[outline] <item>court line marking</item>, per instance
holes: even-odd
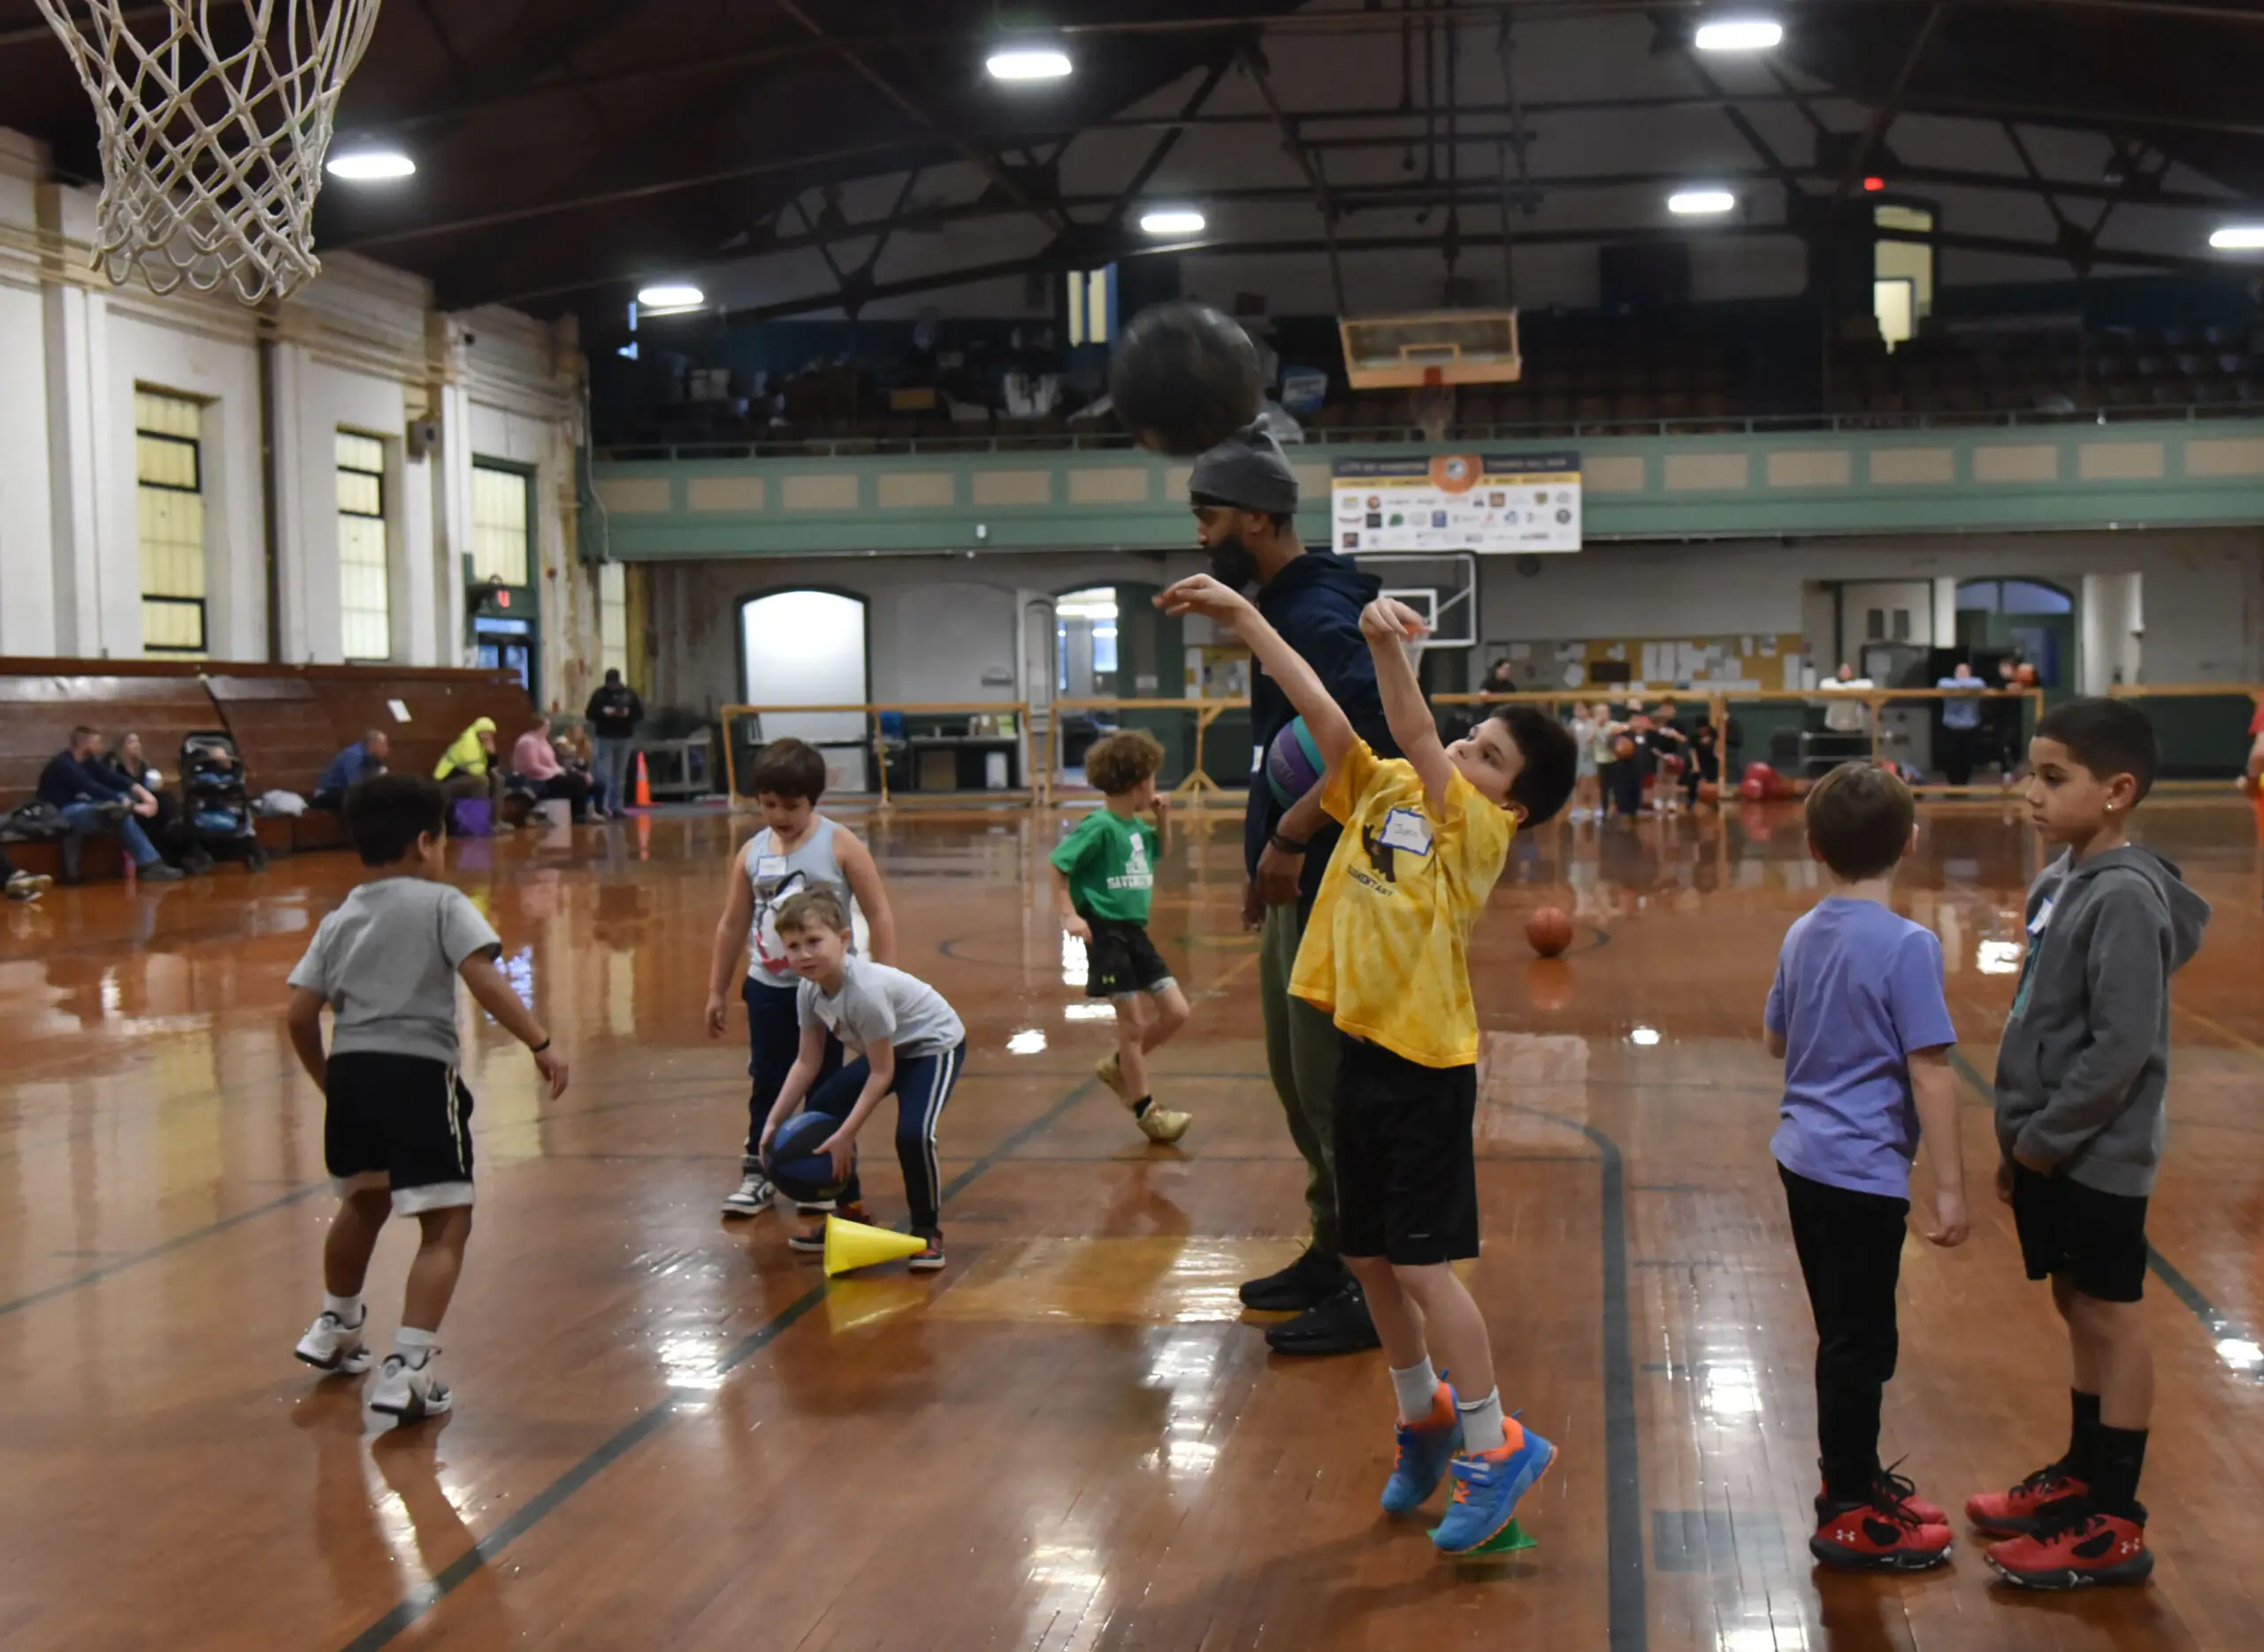
[[[1615,1140],[1603,1130],[1583,1121],[1534,1108],[1514,1108],[1580,1133],[1597,1149],[1601,1173],[1602,1312],[1607,1521],[1608,1644],[1611,1652],[1648,1652],[1648,1602],[1644,1507],[1641,1485],[1636,1385],[1630,1313],[1624,1155]]]
[[[705,1399],[696,1402],[664,1400],[623,1426],[532,1497],[487,1534],[346,1644],[341,1652],[377,1652],[415,1625],[517,1540],[568,1502],[582,1488],[681,1413],[708,1409]],[[946,1205],[975,1180],[1064,1117],[1098,1089],[1098,1078],[1088,1078],[1040,1114],[1013,1131],[943,1187],[939,1203]],[[710,1374],[724,1377],[766,1348],[824,1300],[830,1283],[822,1279],[719,1358]]]
[[[220,1219],[108,1264],[33,1291],[0,1304],[0,1319],[138,1266],[330,1189],[327,1178],[293,1189],[279,1197]]]
[[[2211,1339],[2213,1350],[2225,1342],[2237,1342],[2255,1345],[2259,1340],[2257,1332],[2224,1312],[2149,1240],[2146,1252],[2148,1268],[2201,1325]],[[1952,1048],[1951,1061],[1966,1082],[1983,1097],[1989,1098],[1993,1110],[1993,1085],[1986,1081],[1960,1049]],[[2248,1374],[2252,1380],[2264,1381],[2264,1364],[2257,1364]]]

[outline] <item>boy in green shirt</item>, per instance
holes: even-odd
[[[1189,1017],[1187,1001],[1146,932],[1157,860],[1161,853],[1167,803],[1156,792],[1155,778],[1164,754],[1160,743],[1143,730],[1123,730],[1095,742],[1085,756],[1086,776],[1105,794],[1105,807],[1089,815],[1052,852],[1057,906],[1066,930],[1087,948],[1087,997],[1109,999],[1114,1006],[1118,1047],[1096,1067],[1099,1076],[1123,1100],[1151,1143],[1175,1143],[1188,1129],[1191,1115],[1153,1105],[1146,1057],[1177,1032]]]

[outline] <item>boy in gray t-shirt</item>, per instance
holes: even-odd
[[[499,937],[461,891],[437,880],[445,831],[443,794],[432,781],[405,775],[377,776],[351,789],[344,802],[345,822],[364,865],[379,871],[325,918],[289,981],[288,1029],[297,1056],[325,1098],[325,1159],[341,1203],[325,1244],[325,1307],[296,1347],[296,1358],[325,1372],[358,1375],[370,1366],[362,1289],[379,1230],[390,1213],[417,1216],[421,1244],[408,1277],[402,1325],[369,1404],[409,1422],[450,1410],[451,1393],[434,1371],[435,1337],[460,1273],[473,1200],[470,1095],[459,1080],[456,983],[460,977],[482,1008],[532,1049],[554,1099],[566,1089],[569,1067],[498,968]],[[334,1014],[330,1048],[325,1052],[320,1015],[326,1005]]]
[[[832,1157],[835,1175],[844,1182],[835,1212],[850,1220],[868,1221],[853,1166],[856,1135],[883,1096],[898,1098],[896,1143],[912,1217],[911,1230],[928,1243],[907,1264],[912,1271],[932,1272],[945,1266],[939,1221],[940,1181],[936,1155],[936,1126],[964,1062],[965,1030],[959,1016],[934,988],[901,970],[850,954],[848,918],[831,890],[814,889],[788,898],[776,911],[776,929],[796,975],[801,1044],[760,1137],[758,1153],[768,1163],[772,1139],[782,1125],[803,1106],[840,1121],[817,1151]],[[822,1224],[789,1238],[793,1250],[822,1252],[825,1229]],[[830,1036],[853,1058],[830,1076],[820,1076]]]

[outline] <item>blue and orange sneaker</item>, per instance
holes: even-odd
[[[1448,1465],[1457,1482],[1447,1514],[1431,1536],[1438,1549],[1450,1555],[1474,1551],[1501,1535],[1513,1519],[1519,1502],[1552,1465],[1557,1451],[1550,1442],[1512,1419],[1506,1421],[1504,1446],[1487,1452],[1463,1451],[1454,1456]]]
[[[1440,1381],[1430,1416],[1415,1425],[1400,1424],[1396,1430],[1396,1461],[1380,1500],[1385,1513],[1397,1517],[1412,1511],[1429,1498],[1445,1475],[1450,1459],[1463,1449],[1464,1437],[1452,1391],[1446,1382]]]

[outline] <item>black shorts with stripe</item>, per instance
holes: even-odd
[[[470,1128],[474,1100],[451,1066],[430,1058],[373,1052],[352,1052],[331,1055],[326,1068],[325,1163],[340,1194],[390,1189],[395,1212],[406,1214],[473,1204],[473,1151]]]

